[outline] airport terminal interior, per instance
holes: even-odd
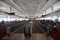
[[[0,40],[60,40],[60,0],[0,0]]]

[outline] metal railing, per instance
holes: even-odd
[[[11,35],[12,34],[13,34],[17,31],[24,27],[27,23],[26,21],[23,25],[12,32],[11,33],[11,29],[12,27],[16,27],[21,24],[21,23],[11,26],[10,26],[5,29],[7,34]]]
[[[49,34],[51,32],[49,31],[53,29],[52,28],[43,24],[38,21],[35,22],[38,23],[39,26],[37,27],[40,27],[40,30],[41,28],[43,31],[44,33]],[[43,27],[42,29],[40,26],[41,25],[47,29],[43,30]]]
[[[40,26],[37,22],[34,24],[38,25],[35,27],[38,27],[44,34],[45,32]]]

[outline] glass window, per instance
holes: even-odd
[[[44,10],[43,15],[46,15],[45,11]]]
[[[58,17],[58,22],[60,22],[60,17]]]
[[[57,3],[53,5],[53,11],[54,11],[60,8],[60,2],[57,2]]]
[[[7,21],[8,16],[9,15],[2,12],[0,12],[0,23],[2,20]]]
[[[52,12],[52,8],[51,7],[46,10],[46,14],[48,14]]]
[[[1,1],[0,2],[0,11],[6,12],[10,13],[10,6],[5,3]]]

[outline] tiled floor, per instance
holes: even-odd
[[[48,39],[52,40],[52,38],[48,37],[44,34],[32,34],[32,36],[30,37],[25,37],[24,34],[15,34],[9,37],[7,37],[7,36],[2,39],[13,40],[50,40]]]

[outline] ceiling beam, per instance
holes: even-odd
[[[25,13],[18,5],[11,0],[3,0],[3,2],[4,2],[11,6],[12,7],[13,7],[22,13]]]
[[[47,3],[38,14],[37,16],[40,16],[41,12],[42,14],[43,12],[44,11],[50,7],[58,1],[59,0],[49,0]]]

